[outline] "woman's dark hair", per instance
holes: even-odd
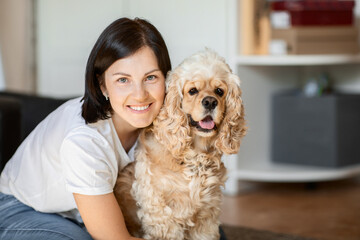
[[[133,20],[128,18],[120,18],[109,25],[101,34],[93,48],[88,59],[85,76],[85,93],[83,98],[82,115],[86,123],[93,123],[100,120],[109,118],[112,111],[110,103],[104,97],[100,87],[103,83],[104,79],[103,74],[115,61],[130,56],[144,46],[150,47],[153,51],[157,59],[158,66],[165,77],[171,69],[171,63],[166,45],[160,33],[152,24],[145,20],[137,18]]]

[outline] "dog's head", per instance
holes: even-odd
[[[167,84],[167,92],[164,105],[154,123],[157,127],[156,135],[159,140],[163,142],[174,155],[180,155],[184,150],[192,145],[193,136],[212,139],[214,146],[221,152],[229,154],[236,153],[240,146],[241,138],[245,135],[246,131],[244,116],[244,110],[241,97],[240,80],[231,70],[224,59],[211,50],[206,50],[193,55],[185,60],[168,75]]]

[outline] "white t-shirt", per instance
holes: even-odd
[[[72,193],[78,193],[88,195],[98,195],[112,192],[117,178],[118,170],[120,170],[133,160],[134,146],[127,155],[118,137],[111,118],[87,125],[81,115],[82,98],[76,98],[65,103],[45,118],[23,142],[6,165],[0,177],[0,192],[13,195],[20,201],[36,210],[43,212],[61,213],[70,211],[77,215],[76,205]]]

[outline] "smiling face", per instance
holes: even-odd
[[[222,80],[214,78],[208,79],[196,79],[186,82],[184,86],[184,95],[182,103],[182,108],[189,117],[190,123],[195,130],[196,134],[205,137],[209,137],[215,135],[218,127],[221,123],[226,107],[225,98],[228,91],[227,86]]]
[[[150,47],[143,47],[130,56],[116,61],[104,72],[104,82],[101,87],[102,93],[108,95],[113,112],[112,118],[115,126],[130,131],[149,126],[158,114],[163,103],[165,92],[165,78],[159,68],[156,56]]]

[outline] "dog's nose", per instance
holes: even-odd
[[[205,97],[202,101],[202,105],[203,105],[205,109],[211,110],[215,109],[218,103],[217,99],[213,97],[209,96]]]

